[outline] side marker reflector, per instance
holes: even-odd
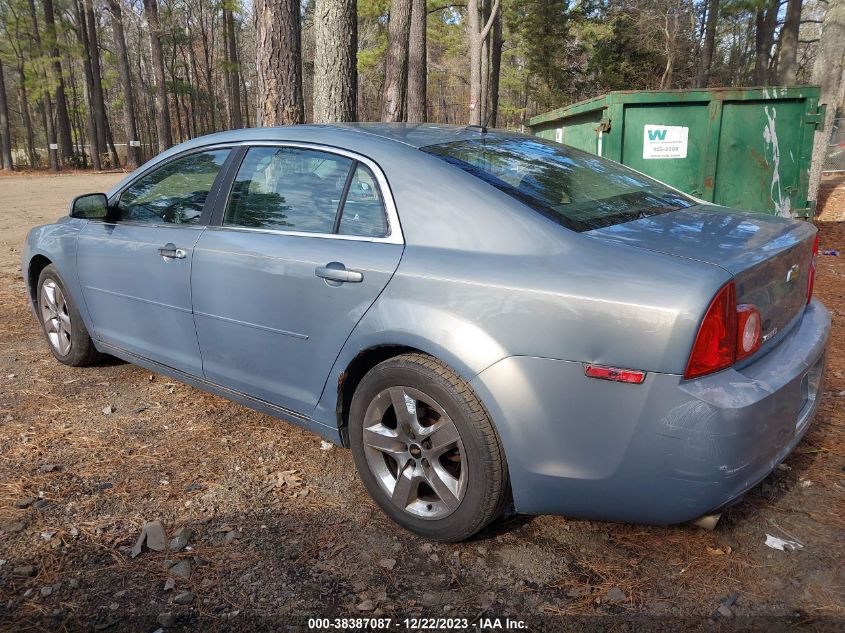
[[[589,377],[619,382],[635,384],[639,384],[643,383],[646,373],[642,371],[595,365],[585,365],[585,375]]]

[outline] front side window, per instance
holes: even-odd
[[[175,159],[143,176],[123,191],[118,202],[119,220],[157,224],[198,224],[208,195],[218,174],[228,155],[229,148],[195,153]]]
[[[445,160],[492,185],[560,224],[576,231],[586,231],[685,208],[695,204],[691,199],[645,176],[616,163],[563,145],[532,137],[501,137],[493,136],[422,147],[424,151]]]
[[[254,147],[249,149],[237,174],[223,220],[223,226],[232,226],[332,234],[349,173],[354,161],[346,157],[314,150],[290,147]]]

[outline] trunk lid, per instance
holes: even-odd
[[[812,258],[812,248],[816,229],[811,223],[772,216],[742,212],[723,208],[700,205],[670,213],[643,218],[634,221],[594,230],[584,233],[595,238],[704,262],[721,267],[734,276],[738,303],[754,304],[761,312],[763,346],[785,330],[806,305],[808,273]]]

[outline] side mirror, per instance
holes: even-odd
[[[70,206],[70,216],[75,218],[88,219],[105,219],[108,215],[108,201],[105,193],[93,193],[78,196],[74,198]]]

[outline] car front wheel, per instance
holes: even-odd
[[[369,493],[387,515],[407,529],[427,538],[450,542],[463,540],[473,535],[501,514],[510,494],[506,462],[500,440],[486,412],[469,385],[447,367],[432,357],[421,354],[405,354],[384,361],[371,370],[362,380],[355,392],[350,411],[350,441],[357,469]]]
[[[73,366],[85,366],[93,363],[100,358],[77,309],[55,267],[51,264],[45,267],[39,276],[36,297],[36,310],[52,353],[62,363]]]

